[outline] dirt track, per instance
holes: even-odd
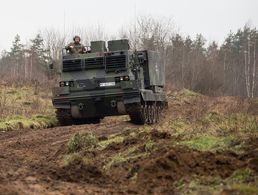
[[[203,151],[203,152],[173,145],[173,140],[181,139],[165,132],[160,132],[154,129],[149,133],[144,133],[137,134],[139,126],[130,124],[127,117],[114,117],[106,119],[99,124],[73,126],[67,127],[59,127],[47,129],[29,130],[21,130],[5,132],[0,133],[0,194],[124,194],[175,194],[174,182],[183,179],[187,179],[190,175],[207,176],[219,176],[222,178],[227,178],[236,170],[248,167],[258,174],[258,158],[257,154],[258,142],[258,137],[253,137],[244,141],[249,145],[246,152],[241,155],[228,151],[215,152]],[[63,166],[64,155],[66,154],[66,145],[68,140],[77,132],[94,132],[96,135],[105,137],[111,134],[117,133],[126,128],[135,131],[137,136],[133,138],[129,136],[123,142],[111,144],[102,151],[95,151],[89,154],[87,152],[82,155],[90,155],[93,160],[93,165],[86,166],[80,162],[75,162],[70,166]],[[103,173],[99,168],[101,167],[99,160],[124,151],[126,149],[137,146],[136,155],[142,150],[144,142],[147,138],[155,141],[157,148],[147,156],[143,156],[136,159],[132,159],[120,165],[111,168],[107,173]],[[182,104],[175,103],[169,110],[165,118],[178,116],[189,117],[197,116],[205,110],[209,110],[209,105],[211,108],[218,107],[225,109],[224,103],[225,99],[221,102],[214,99],[215,104],[211,106],[210,99],[197,98]],[[242,100],[236,101],[234,98],[232,108],[239,108],[239,105],[244,105]],[[132,173],[136,170],[139,170],[136,180]],[[231,108],[226,110],[232,112]],[[230,105],[227,101],[225,105]]]
[[[114,133],[120,130],[122,126],[133,126],[121,118],[121,120],[111,124],[111,122],[107,122],[103,124],[95,125],[87,125],[67,127],[59,127],[50,129],[32,130],[25,130],[13,131],[0,134],[0,194],[13,194],[20,193],[24,194],[43,193],[41,194],[48,193],[59,194],[72,192],[76,194],[81,193],[104,193],[107,191],[112,191],[112,186],[101,184],[96,187],[96,185],[91,185],[84,182],[80,183],[63,182],[62,179],[57,178],[53,179],[53,175],[58,168],[60,161],[60,156],[63,148],[70,137],[77,132],[82,131],[90,131],[94,130],[95,134],[104,135]]]

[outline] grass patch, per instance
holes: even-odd
[[[247,132],[258,132],[258,125],[256,117],[254,116],[249,115],[241,113],[228,114],[218,113],[214,112],[216,113],[209,113],[200,120],[201,121],[201,125],[206,125],[210,129],[221,129],[225,131]]]
[[[64,158],[64,164],[66,165],[75,161],[79,159],[84,161],[88,161],[87,154],[91,155],[93,151],[97,155],[92,157],[95,161],[102,162],[102,169],[106,171],[110,170],[113,167],[119,164],[130,161],[130,160],[138,158],[148,154],[154,149],[155,142],[148,137],[146,137],[147,141],[143,139],[142,143],[136,143],[133,145],[125,146],[117,149],[117,152],[109,153],[110,150],[104,150],[112,144],[116,144],[123,143],[127,139],[137,137],[144,132],[143,130],[135,132],[130,132],[112,135],[108,137],[98,137],[91,133],[77,133],[68,141],[67,146],[67,154]]]
[[[35,93],[35,87],[31,86],[25,87],[1,86],[0,89],[0,130],[3,131],[18,129],[37,128],[41,128],[50,127],[56,125],[57,121],[55,117],[55,110],[52,105],[51,98],[51,91],[49,87],[45,89],[38,87],[37,88],[39,92]]]
[[[111,144],[118,143],[122,143],[124,141],[124,137],[122,136],[118,136],[114,135],[107,138],[109,139],[101,141],[98,143],[98,149],[103,150]]]
[[[115,166],[124,162],[126,162],[132,159],[138,158],[142,156],[147,155],[147,153],[141,152],[137,152],[138,148],[137,146],[133,146],[133,147],[128,148],[124,151],[114,155],[110,157],[105,162],[103,168],[105,170],[109,170],[111,167]]]
[[[17,129],[26,129],[33,128],[31,129],[38,128],[43,128],[52,127],[56,125],[57,124],[57,120],[55,116],[53,115],[40,115],[38,116],[34,116],[30,118],[28,118],[20,116],[15,116],[11,118],[3,119],[0,122],[0,131],[5,131]]]
[[[248,168],[244,169],[237,170],[228,178],[227,179],[227,183],[235,184],[236,183],[243,183],[254,182],[258,182],[258,178],[255,175],[254,171]]]
[[[116,155],[115,155],[112,157],[111,157],[109,161],[107,161],[103,167],[104,170],[108,170],[113,166],[120,163],[128,161],[126,160],[128,159],[124,156],[122,156],[124,155],[120,153]]]
[[[191,97],[200,96],[200,94],[195,92],[188,89],[183,89],[181,93],[182,93],[183,97],[184,96],[190,97],[189,96]]]
[[[175,118],[177,119],[173,119],[169,121],[168,121],[167,125],[166,122],[163,126],[163,128],[167,128],[166,127],[170,129],[176,134],[184,133],[187,129],[189,129],[193,128],[193,124],[190,123],[184,119],[180,118]]]
[[[99,142],[97,137],[93,134],[92,133],[88,133],[82,134],[76,133],[69,141],[67,144],[68,153],[73,153],[78,152],[83,149],[91,149],[97,146]]]
[[[233,194],[237,194],[252,195],[257,195],[258,193],[258,189],[257,185],[243,184],[235,184],[233,185],[229,187],[228,186],[228,190],[232,191],[230,192],[236,192]]]
[[[73,153],[71,154],[65,155],[64,158],[64,165],[67,166],[78,160],[81,161],[82,157],[79,153]]]
[[[150,139],[146,141],[144,145],[145,152],[151,152],[153,150],[155,143],[153,140]]]
[[[212,112],[214,113],[205,113],[195,120],[190,121],[186,118],[181,117],[168,119],[168,120],[156,128],[161,131],[170,132],[172,136],[174,145],[183,145],[195,149],[202,151],[216,150],[227,149],[231,150],[239,154],[245,151],[245,138],[257,135],[258,131],[258,122],[257,117],[251,115],[238,113],[228,114],[218,113]]]
[[[85,133],[83,134],[77,133],[68,141],[67,145],[68,153],[75,153],[80,151],[81,150],[89,150],[93,148],[95,148],[98,150],[103,150],[111,144],[117,143],[121,143],[124,141],[124,137],[122,136],[113,135],[104,140],[100,141],[98,137],[95,134],[91,133]]]
[[[202,151],[206,151],[222,149],[228,148],[232,140],[232,138],[230,137],[220,138],[222,137],[206,136],[201,136],[188,141],[185,141],[179,142],[179,144],[184,145],[190,148],[195,149]]]
[[[212,176],[209,176],[205,177],[197,177],[191,178],[193,179],[189,181],[189,179],[185,180],[183,177],[181,180],[174,182],[174,185],[178,192],[180,192],[180,194],[220,194],[221,190],[221,188],[224,184],[223,185],[223,181],[220,177]]]
[[[201,177],[193,176],[192,180],[187,180],[187,182],[184,178],[178,181],[174,182],[174,185],[179,192],[183,194],[219,194],[223,191],[224,191],[229,194],[245,194],[249,195],[254,194],[258,194],[257,181],[257,177],[253,171],[247,168],[245,169],[236,170],[229,178],[223,179],[217,176],[205,176]]]

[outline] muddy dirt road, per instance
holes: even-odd
[[[0,133],[0,194],[39,194],[37,193],[46,194],[44,193],[53,194],[68,194],[72,192],[76,194],[81,193],[98,193],[112,192],[112,186],[101,184],[97,186],[84,183],[63,182],[61,178],[53,178],[61,160],[60,157],[64,147],[70,137],[77,132],[82,131],[93,131],[97,134],[102,135],[106,135],[120,131],[123,126],[133,126],[121,117],[121,119],[114,122],[113,120],[105,121],[100,124],[63,127],[59,127],[47,129],[33,130],[20,130],[2,133]]]
[[[197,95],[182,93],[172,96],[169,108],[162,121],[156,126],[137,126],[128,122],[128,117],[114,117],[106,118],[99,124],[82,125],[44,129],[17,130],[6,132],[0,132],[0,194],[186,194],[185,191],[178,193],[181,186],[190,190],[189,195],[194,190],[198,190],[200,186],[211,186],[206,194],[210,194],[215,183],[219,192],[225,192],[231,181],[239,181],[239,175],[233,178],[235,171],[242,171],[240,183],[256,186],[258,175],[258,148],[257,119],[256,115],[247,115],[249,111],[256,112],[248,101],[237,98],[210,98]],[[91,149],[83,148],[69,155],[79,157],[79,161],[74,159],[70,165],[64,167],[64,158],[67,154],[67,143],[76,132],[84,133],[92,132],[96,135],[99,142],[106,145]],[[204,184],[194,184],[198,186],[192,189],[194,179],[200,181],[202,177]],[[87,164],[82,160],[86,158],[91,161]],[[238,113],[232,116],[226,113]],[[107,137],[116,133],[115,137]],[[240,112],[247,114],[242,116]],[[204,145],[204,148],[197,148]],[[218,182],[215,178],[220,178]],[[229,192],[223,194],[233,194]]]

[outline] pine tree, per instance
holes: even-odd
[[[40,34],[37,34],[35,38],[31,40],[32,45],[31,48],[32,53],[35,55],[39,63],[39,64],[43,65],[48,62],[49,58],[49,51],[45,49],[44,42],[44,41]]]
[[[31,71],[30,69],[31,75],[34,73],[34,78],[38,78],[37,75],[43,75],[38,73],[43,72],[45,76],[46,74],[47,76],[47,66],[50,60],[49,50],[46,50],[44,45],[44,41],[41,35],[39,34],[37,34],[35,38],[31,40],[31,48],[30,46],[31,54]]]
[[[14,39],[11,49],[12,50],[8,53],[10,58],[12,62],[12,68],[11,73],[13,77],[17,78],[21,78],[23,75],[19,74],[21,73],[24,56],[24,46],[25,45],[21,44],[20,36],[17,34]]]

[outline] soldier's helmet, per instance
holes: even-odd
[[[81,39],[80,36],[76,35],[77,36],[74,36],[73,40],[75,41],[78,37],[80,42]]]

